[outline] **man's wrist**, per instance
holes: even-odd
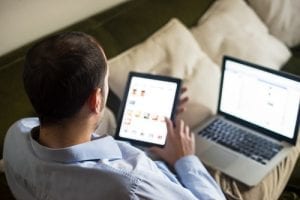
[[[188,171],[186,170],[188,169],[197,168],[197,169],[201,168],[206,171],[206,169],[202,163],[197,156],[193,155],[187,155],[177,160],[174,165],[174,168],[177,174],[183,174]]]

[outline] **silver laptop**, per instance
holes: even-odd
[[[298,133],[299,123],[300,83],[300,78],[296,76],[279,71],[276,71],[230,57],[225,56],[223,62],[222,74],[217,115],[194,130],[198,135],[196,141],[196,153],[204,163],[249,186],[253,186],[259,183],[279,162],[285,158],[291,149],[296,143]]]

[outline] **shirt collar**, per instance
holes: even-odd
[[[63,163],[71,163],[91,160],[95,160],[110,159],[108,160],[120,159],[122,158],[122,154],[118,145],[114,139],[110,136],[101,137],[93,135],[92,140],[88,142],[80,144],[65,148],[58,149],[54,149],[46,147],[41,145],[35,140],[33,138],[32,134],[28,134],[30,135],[31,144],[34,152],[40,159],[51,161]]]

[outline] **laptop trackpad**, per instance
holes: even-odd
[[[238,157],[237,155],[233,155],[230,151],[229,153],[226,149],[220,149],[219,147],[213,146],[209,148],[200,155],[200,158],[204,160],[203,161],[212,166],[218,167],[218,168],[222,169],[226,169],[230,165],[234,163],[234,161],[238,159]]]

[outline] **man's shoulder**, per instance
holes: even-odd
[[[17,121],[11,125],[6,134],[5,139],[4,145],[8,143],[10,143],[10,144],[18,141],[24,139],[24,136],[29,134],[33,127],[39,126],[39,122],[38,118],[25,118]]]
[[[31,129],[37,126],[39,126],[39,122],[38,118],[23,118],[13,123],[10,127],[7,132],[7,134],[18,133],[26,133],[30,132]]]
[[[23,158],[29,154],[31,154],[29,141],[28,137],[31,131],[34,127],[39,125],[39,122],[37,118],[25,118],[17,121],[13,124],[11,125],[6,134],[4,142],[3,155],[5,162],[5,163],[12,162],[10,163],[15,163],[18,159],[19,158]]]
[[[7,148],[15,148],[15,145],[21,145],[20,142],[25,140],[25,139],[30,133],[33,127],[39,126],[39,122],[38,118],[25,118],[17,121],[11,125],[6,134],[4,142],[4,153]]]
[[[38,158],[32,147],[32,138],[30,138],[31,131],[34,127],[39,126],[39,122],[37,118],[27,118],[16,121],[9,129],[5,141],[4,153],[5,167],[5,171],[11,187],[18,185],[29,190],[35,191],[36,194],[53,196],[54,199],[60,199],[53,194],[57,193],[58,195],[66,191],[66,181],[73,186],[74,192],[66,194],[69,198],[66,199],[82,199],[86,195],[86,191],[88,191],[90,199],[99,199],[100,196],[104,199],[129,199],[132,194],[133,188],[137,187],[139,180],[137,177],[120,169],[117,169],[104,163],[99,162],[97,165],[92,161],[81,162],[70,164],[65,164],[45,161]],[[55,187],[49,188],[48,187],[47,183],[55,184]],[[18,194],[21,192],[17,189],[13,191]],[[35,179],[31,177],[39,177]]]

